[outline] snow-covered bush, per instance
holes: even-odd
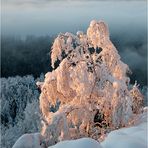
[[[128,78],[127,73],[130,73],[129,67],[121,61],[119,54],[109,37],[109,33],[107,25],[102,21],[98,21],[92,20],[86,34],[80,31],[76,35],[69,33],[64,34],[60,33],[53,43],[51,56],[53,71],[46,73],[44,83],[38,83],[41,89],[40,102],[40,108],[44,118],[44,124],[41,133],[45,139],[46,146],[52,145],[62,140],[75,139],[82,137],[91,137],[94,139],[98,140],[101,135],[111,130],[122,127],[127,125],[133,116],[134,113],[140,113],[143,98],[136,84],[130,91],[129,86],[130,79]],[[51,112],[50,107],[56,104],[57,100],[60,101],[60,108],[55,112]]]

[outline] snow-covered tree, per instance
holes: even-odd
[[[1,134],[1,147],[6,148],[12,148],[12,147],[17,139],[22,135],[26,133],[39,132],[41,123],[40,120],[39,99],[39,93],[37,89],[36,84],[37,81],[41,81],[44,79],[42,74],[36,81],[33,76],[28,76],[20,77],[20,76],[5,78],[0,78],[1,83],[0,88],[1,86],[0,109],[1,113],[0,111],[1,118],[0,122]]]
[[[40,100],[40,108],[43,115],[43,125],[41,133],[45,140],[45,145],[49,146],[62,140],[70,139],[74,139],[82,137],[91,137],[98,140],[100,135],[111,130],[128,125],[128,124],[134,113],[139,113],[142,103],[137,104],[138,100],[142,100],[143,98],[140,92],[135,85],[130,92],[129,85],[130,80],[127,75],[130,71],[128,66],[124,63],[121,60],[117,50],[111,41],[109,35],[109,31],[107,25],[102,21],[98,21],[92,20],[86,34],[78,30],[77,35],[69,33],[60,33],[53,43],[51,56],[53,71],[46,73],[44,83],[38,83],[41,89]],[[61,102],[58,110],[54,112],[49,110],[51,107],[56,105],[57,101]],[[138,97],[136,97],[134,92],[138,92]]]

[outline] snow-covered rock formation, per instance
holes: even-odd
[[[34,133],[32,134],[25,134],[20,137],[13,146],[12,148],[41,148],[41,143],[42,139],[40,133]]]
[[[99,144],[100,143],[95,140],[90,138],[79,138],[81,139],[74,140],[64,141],[60,142],[53,146],[47,147],[50,148],[101,148],[103,147]]]

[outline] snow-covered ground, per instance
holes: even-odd
[[[140,124],[139,125],[128,128],[124,128],[117,130],[111,132],[103,142],[99,144],[98,142],[90,138],[84,138],[76,140],[66,141],[61,142],[57,144],[48,148],[147,148],[147,122],[144,122]]]
[[[145,109],[144,113],[140,116],[136,117],[134,121],[135,121],[135,125],[130,127],[123,128],[110,132],[107,136],[104,141],[100,143],[90,138],[83,138],[75,140],[64,141],[60,142],[55,145],[48,147],[49,148],[147,148],[148,145],[147,140],[147,109]],[[41,139],[39,134],[25,134],[19,138],[13,147],[14,148],[32,148],[32,146],[34,146],[40,148],[41,148],[40,143],[40,141]]]
[[[139,125],[128,128],[118,129],[120,130],[113,131],[110,133],[109,134],[105,140],[101,143],[101,146],[104,148],[147,148],[147,122],[144,122],[140,124]]]
[[[90,138],[84,138],[76,140],[66,141],[61,142],[57,144],[54,146],[48,147],[51,148],[87,148],[147,148],[147,122],[145,121],[139,124],[139,125],[127,128],[123,128],[118,130],[112,131],[112,132],[108,134],[107,138],[101,143],[100,144],[96,141]]]
[[[102,148],[100,144],[96,140],[89,138],[82,138],[80,139],[67,141],[63,141],[59,143],[54,146],[50,146],[49,148]]]

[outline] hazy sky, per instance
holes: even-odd
[[[87,1],[82,0],[78,1],[62,0],[55,0],[57,1],[49,0],[43,0],[41,3],[41,0],[27,0],[23,1],[17,0],[3,0],[2,5],[2,34],[7,34],[5,35],[11,34],[24,36],[29,34],[38,35],[50,35],[68,31],[75,32],[78,30],[84,30],[88,27],[89,23],[92,19],[103,20],[109,25],[111,32],[121,32],[125,33],[125,31],[130,30],[133,32],[146,31],[146,1],[105,1],[106,2],[98,1]],[[26,3],[29,2],[40,2],[38,3]],[[15,4],[14,1],[20,2]]]

